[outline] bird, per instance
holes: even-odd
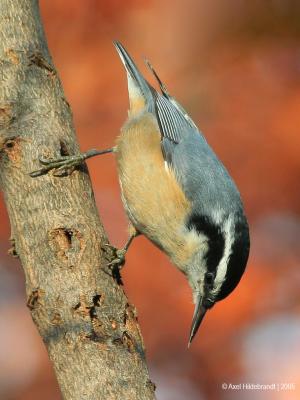
[[[45,165],[43,169],[32,173],[33,177],[46,172],[51,168],[62,169],[66,166],[72,166],[90,157],[111,152],[115,154],[120,185],[122,201],[132,228],[130,237],[120,255],[124,256],[134,237],[141,233],[167,255],[171,261],[185,276],[191,288],[195,306],[188,341],[189,347],[205,315],[216,303],[229,295],[237,286],[245,270],[248,259],[250,247],[249,228],[240,194],[235,183],[202,134],[186,111],[169,92],[148,60],[145,60],[160,88],[160,92],[148,83],[127,51],[120,42],[114,41],[115,46],[126,72],[128,89],[129,103],[128,118],[124,124],[113,148],[101,151],[91,150],[77,157],[69,158],[65,157],[58,163],[40,160]]]

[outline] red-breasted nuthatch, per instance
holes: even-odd
[[[128,88],[130,104],[129,117],[122,130],[117,142],[116,153],[123,202],[129,218],[137,231],[143,234],[167,254],[175,265],[185,274],[192,289],[195,307],[189,341],[193,339],[206,312],[218,301],[226,297],[237,285],[245,269],[249,252],[249,234],[247,222],[238,190],[222,163],[218,159],[192,120],[178,102],[170,95],[150,64],[148,63],[160,86],[162,94],[158,93],[144,78],[127,52],[121,44],[116,41],[115,45],[127,72]]]
[[[30,174],[34,177],[46,173],[49,169],[71,167],[94,155],[114,152],[116,156],[123,203],[130,221],[137,232],[143,234],[168,255],[179,270],[185,274],[192,289],[195,308],[189,339],[190,345],[207,310],[231,293],[240,280],[246,266],[250,246],[248,226],[238,190],[222,163],[218,159],[193,121],[182,107],[168,92],[149,62],[147,63],[157,80],[162,93],[158,93],[144,78],[127,52],[119,42],[114,42],[115,46],[126,69],[130,104],[129,115],[114,148],[102,151],[91,150],[78,156],[64,157],[55,161],[41,160],[45,167]],[[127,249],[134,235],[132,235],[124,249]]]

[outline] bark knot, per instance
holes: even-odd
[[[12,164],[16,165],[20,163],[21,159],[21,138],[16,136],[11,136],[3,141],[0,150],[4,151],[5,152]]]
[[[49,242],[50,246],[57,256],[59,260],[69,264],[69,266],[72,266],[78,262],[79,258],[79,254],[83,248],[83,237],[80,231],[74,228],[58,227],[60,228],[55,228],[49,231]]]

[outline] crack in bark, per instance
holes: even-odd
[[[43,301],[42,299],[45,294],[44,290],[43,290],[39,288],[32,290],[32,291],[28,298],[27,303],[27,307],[32,311],[36,309],[39,306],[43,305]]]

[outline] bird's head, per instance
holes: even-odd
[[[250,245],[248,225],[244,214],[240,212],[221,217],[192,215],[189,219],[187,224],[188,228],[201,238],[201,245],[198,251],[196,251],[190,261],[189,266],[185,271],[193,292],[193,297],[195,305],[195,309],[190,334],[189,345],[196,334],[202,320],[208,309],[212,308],[216,302],[223,299],[231,293],[237,285],[241,278],[244,272],[248,258]]]

